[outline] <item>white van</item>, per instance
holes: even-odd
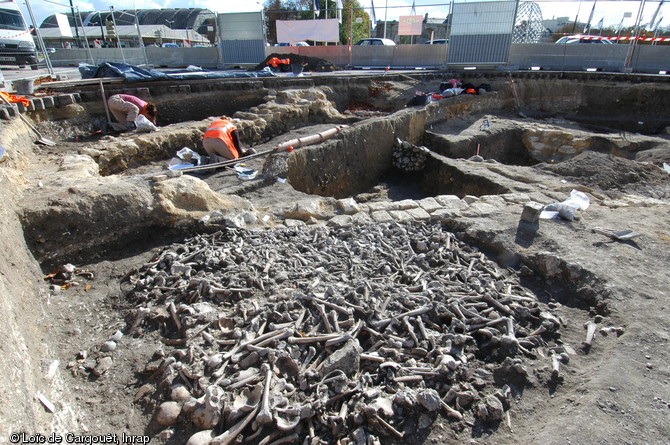
[[[34,70],[38,69],[38,62],[35,44],[29,29],[15,0],[0,0],[0,65],[18,65],[21,69],[28,65]]]

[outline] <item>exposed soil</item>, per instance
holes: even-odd
[[[453,429],[453,423],[441,414],[431,424],[406,440],[383,438],[390,443],[592,444],[667,444],[670,437],[670,290],[670,220],[670,176],[657,166],[668,154],[659,150],[647,157],[654,165],[589,151],[559,164],[539,164],[534,169],[559,175],[568,182],[562,191],[538,181],[532,167],[526,170],[529,197],[547,204],[567,198],[573,185],[587,191],[592,203],[575,221],[543,220],[535,227],[519,222],[520,205],[500,206],[498,212],[458,217],[445,223],[459,238],[482,249],[494,259],[516,256],[516,266],[526,285],[539,291],[564,321],[559,340],[574,351],[558,382],[547,378],[551,365],[548,357],[537,357],[538,363],[546,362],[546,373],[538,372],[512,403],[509,419],[492,425]],[[44,293],[41,307],[30,314],[47,338],[35,337],[28,342],[44,342],[54,346],[44,351],[44,359],[59,360],[62,380],[61,400],[52,400],[59,410],[69,412],[70,425],[51,425],[58,432],[74,427],[77,432],[93,435],[129,433],[150,435],[152,443],[184,443],[192,425],[162,430],[152,419],[158,401],[144,394],[142,371],[165,346],[156,335],[125,335],[111,354],[114,366],[100,376],[95,376],[87,360],[99,355],[100,346],[119,330],[127,334],[134,312],[132,303],[125,299],[121,281],[156,256],[165,245],[181,239],[169,238],[157,246],[130,244],[125,252],[91,264],[77,264],[77,269],[93,272],[93,278],[77,277],[79,285]],[[306,197],[286,184],[278,182],[244,194],[259,209],[290,203]],[[413,198],[414,188],[390,181],[359,197],[368,202]],[[238,190],[245,185],[229,170],[200,175],[215,191]],[[54,148],[35,151],[36,165],[52,163],[67,153],[76,153],[81,142],[69,142]],[[622,327],[621,334],[598,332],[593,348],[581,348],[585,333],[583,324],[592,319],[601,327]],[[597,227],[640,232],[641,236],[630,241],[617,241],[592,230]],[[146,166],[125,174],[161,173],[165,163]],[[303,59],[313,71],[329,61]],[[0,236],[4,240],[17,235],[3,224]],[[260,169],[264,160],[248,160],[250,167]],[[26,175],[31,182],[46,173],[32,172]],[[281,138],[295,137],[311,130],[297,130]]]
[[[538,165],[537,168],[552,172],[576,182],[608,192],[635,193],[656,198],[664,195],[663,188],[667,186],[667,173],[651,163],[642,163],[615,156],[594,152],[584,152],[567,161],[551,165]],[[660,192],[655,190],[657,186],[661,188]],[[670,152],[670,148],[665,150]]]
[[[294,53],[284,54],[273,53],[267,56],[265,60],[250,70],[251,71],[259,71],[268,66],[268,61],[274,58],[277,58],[281,60],[289,59],[291,63],[287,64],[282,63],[278,65],[277,70],[281,72],[291,72],[292,68],[291,65],[302,65],[305,71],[326,72],[341,70],[342,68],[337,66],[332,62],[324,59],[299,55]]]

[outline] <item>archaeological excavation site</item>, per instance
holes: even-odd
[[[670,84],[665,76],[592,73],[415,72],[284,77],[96,83],[62,82],[36,89],[26,110],[2,109],[0,183],[3,191],[0,274],[2,322],[0,443],[40,443],[40,438],[61,437],[65,443],[240,444],[663,444],[670,438]],[[107,119],[104,98],[120,93],[131,94],[157,104],[157,130],[108,134],[99,131]],[[257,153],[233,162],[210,164],[202,142],[204,131],[220,115],[232,118],[243,145]],[[477,93],[448,97],[437,94],[451,78],[474,85]]]

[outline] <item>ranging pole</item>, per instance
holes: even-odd
[[[56,76],[48,54],[38,26],[37,26],[31,6],[28,0],[26,0],[26,5],[34,27],[39,45],[42,52],[43,53],[49,74],[53,77]]]

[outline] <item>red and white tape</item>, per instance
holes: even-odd
[[[625,37],[612,37],[590,36],[583,36],[579,39],[588,40],[602,40],[625,41],[629,41],[636,40],[652,42],[663,42],[670,41],[670,38],[664,37],[653,38],[651,37],[631,37],[633,36]]]

